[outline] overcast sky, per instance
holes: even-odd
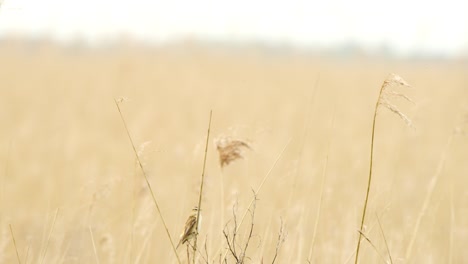
[[[30,36],[47,36],[59,41],[68,41],[80,38],[91,43],[123,35],[135,37],[140,40],[160,43],[189,37],[208,40],[244,42],[255,41],[277,44],[287,44],[300,46],[317,45],[324,47],[352,43],[374,48],[385,45],[400,53],[441,53],[454,56],[468,51],[468,0],[422,1],[397,0],[385,1],[361,0],[282,1],[266,0],[238,0],[234,1],[216,0],[173,0],[169,1],[119,0],[4,0],[0,12],[0,37],[11,33]]]

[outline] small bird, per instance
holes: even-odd
[[[176,249],[181,245],[194,238],[196,234],[196,227],[198,211],[198,207],[195,207],[191,210],[193,211],[191,215],[188,218],[185,224],[185,227],[183,232],[180,236],[180,240],[176,248]],[[201,222],[201,214],[198,223],[198,229],[199,229]]]

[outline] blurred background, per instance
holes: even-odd
[[[468,7],[465,1],[449,0],[443,4],[437,1],[412,1],[396,0],[391,2],[360,0],[351,2],[339,0],[321,2],[309,1],[235,1],[150,1],[61,1],[3,0],[0,21],[0,36],[3,40],[12,36],[21,37],[30,41],[49,39],[64,44],[80,43],[88,45],[103,45],[126,39],[149,45],[165,45],[182,41],[191,41],[222,45],[255,45],[282,50],[287,49],[297,49],[327,51],[340,54],[363,53],[398,56],[449,57],[468,56],[468,19],[464,12]]]
[[[388,101],[414,123],[409,128],[398,115],[382,107],[378,112],[375,141],[374,170],[364,231],[368,239],[361,242],[360,263],[467,263],[468,225],[467,158],[468,68],[468,2],[464,1],[313,1],[56,1],[2,0],[0,10],[0,263],[176,263],[176,258],[139,168],[114,100],[125,96],[120,108],[156,196],[172,239],[176,245],[186,220],[198,198],[209,112],[213,111],[202,206],[203,217],[199,243],[206,251],[198,263],[219,263],[227,244],[221,231],[232,222],[234,204],[239,218],[248,208],[253,192],[269,176],[258,193],[253,236],[246,253],[251,263],[272,263],[277,253],[276,263],[353,263],[367,184],[371,130],[375,105],[383,82],[395,72],[412,87],[395,87]],[[227,137],[247,142],[252,147],[241,152],[244,157],[221,169],[214,139]],[[248,215],[238,234],[238,245],[245,244],[251,219]],[[277,244],[282,225],[286,239]],[[186,264],[185,248],[177,253]],[[227,263],[235,263],[233,257],[227,252]],[[403,94],[414,102],[400,100]]]

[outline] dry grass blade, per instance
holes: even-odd
[[[252,206],[255,202],[258,196],[258,195],[264,184],[271,174],[272,171],[275,167],[277,163],[282,156],[286,149],[289,145],[292,139],[289,139],[288,141],[278,156],[268,172],[263,179],[261,183],[257,189],[254,193],[254,197],[250,202],[239,223],[236,229],[236,234],[244,221],[245,218]],[[227,249],[223,255],[222,259],[225,259],[228,252],[228,250]]]
[[[224,203],[225,199],[224,190],[224,181],[223,168],[228,165],[232,162],[238,159],[243,159],[243,153],[245,149],[251,149],[250,144],[243,140],[236,139],[232,139],[231,137],[224,136],[220,136],[214,140],[215,145],[216,145],[219,156],[219,163],[221,168],[220,187],[221,194],[220,201],[221,215],[220,219],[222,227],[224,223]]]
[[[454,193],[453,178],[451,178],[450,189],[450,227],[449,244],[448,263],[451,264],[453,263],[453,254],[454,240],[455,220],[455,214],[454,197]]]
[[[24,264],[25,262],[27,264],[28,263],[28,259],[30,250],[30,246],[28,246],[26,252]]]
[[[385,235],[381,224],[379,218],[377,214],[376,213],[376,218],[382,235],[384,240],[384,241],[387,251],[389,258],[391,264],[393,264],[393,261],[388,244],[387,240]]]
[[[44,263],[45,258],[47,253],[48,247],[51,237],[52,233],[54,229],[55,225],[59,210],[59,208],[57,208],[55,213],[52,225],[47,239],[43,254],[42,255],[41,264]]]
[[[388,97],[393,98],[401,98],[413,104],[415,104],[415,103],[411,98],[404,94],[396,91],[391,90],[387,92]]]
[[[355,264],[359,263],[358,262],[360,249],[360,243],[362,236],[362,231],[364,226],[367,209],[368,202],[372,179],[373,168],[374,146],[375,132],[376,126],[377,114],[380,105],[388,109],[397,115],[404,120],[407,125],[411,126],[412,124],[410,119],[406,117],[406,115],[390,102],[390,98],[395,95],[390,88],[395,87],[411,87],[408,83],[399,76],[395,74],[391,74],[383,83],[380,89],[379,95],[375,105],[373,119],[371,134],[370,155],[368,178],[367,188],[364,203],[359,232],[359,237],[356,248]]]
[[[17,259],[19,264],[21,264],[21,262],[17,247],[16,242],[13,231],[11,223],[9,226],[12,239],[16,253]],[[1,2],[0,4],[1,6]]]
[[[131,144],[139,166],[141,170],[145,180],[147,186],[150,192],[151,196],[164,227],[168,238],[172,247],[174,253],[176,257],[179,264],[181,263],[180,259],[178,255],[174,244],[166,223],[162,214],[158,203],[152,188],[150,184],[145,170],[143,166],[130,133],[122,113],[120,107],[120,103],[121,103],[127,100],[126,99],[122,97],[118,99],[115,99],[115,103],[126,131],[128,137]]]
[[[303,126],[302,130],[303,130],[302,140],[298,153],[298,159],[294,175],[293,176],[292,190],[289,195],[287,206],[290,208],[291,204],[296,197],[294,196],[298,193],[295,191],[298,183],[298,179],[300,175],[300,171],[302,167],[303,159],[304,148],[306,144],[310,130],[311,119],[313,102],[314,102],[320,78],[320,75],[318,75],[310,95],[307,101],[306,113],[304,116]]]
[[[245,263],[245,258],[249,259],[246,255],[248,249],[253,235],[254,225],[255,219],[256,203],[257,199],[255,195],[254,191],[252,191],[254,196],[254,202],[249,210],[251,218],[251,222],[250,226],[246,232],[244,239],[239,238],[239,223],[237,217],[237,202],[234,204],[232,209],[233,219],[226,224],[223,230],[223,235],[227,244],[227,249],[230,253],[232,258],[234,259],[236,264],[241,264]],[[227,263],[226,255],[223,259],[223,263]],[[229,228],[230,222],[231,222],[232,229]]]
[[[345,264],[349,263],[355,255],[356,253],[356,249],[354,249],[354,250],[346,259],[344,263]],[[377,223],[375,222],[373,222],[367,229],[366,227],[366,230],[369,234],[372,231]],[[388,209],[391,205],[391,203],[388,203],[384,208],[382,211],[381,216],[382,217],[385,212],[387,212]],[[362,242],[361,240],[360,242]]]
[[[202,208],[201,206],[202,202],[203,191],[205,174],[206,163],[208,147],[209,143],[209,139],[211,127],[212,113],[212,109],[210,112],[206,142],[205,149],[201,179],[199,198],[198,202],[197,213],[195,229],[194,250],[193,259],[193,263],[195,263],[195,253],[197,249],[198,228],[199,228],[200,215]]]
[[[396,106],[388,101],[386,98],[382,98],[381,103],[379,103],[392,112],[398,115],[408,126],[413,127],[412,121]]]
[[[383,263],[388,263],[385,260],[385,259],[378,250],[376,246],[374,244],[362,231],[358,230],[359,234],[364,237],[372,247],[378,255]]]
[[[400,76],[396,74],[393,73],[389,75],[389,77],[384,81],[383,86],[383,88],[385,88],[395,85],[403,87],[411,87],[411,85],[407,82]]]
[[[436,171],[432,177],[429,183],[425,198],[421,209],[418,215],[415,226],[408,245],[405,256],[405,261],[409,262],[410,258],[412,254],[413,247],[419,230],[422,219],[426,213],[429,207],[431,198],[436,186],[439,179],[443,171],[444,166],[448,156],[449,151],[453,141],[454,134],[452,133],[449,138],[441,155],[441,157],[438,165]]]
[[[404,87],[412,87],[408,83],[399,76],[392,73],[388,79],[383,83],[379,97],[378,102],[378,106],[383,106],[392,112],[398,115],[408,126],[413,127],[413,125],[410,119],[395,105],[391,103],[392,99],[401,98],[413,104],[415,104],[413,100],[409,97],[403,93],[395,91],[391,88]]]
[[[93,250],[95,258],[97,264],[100,264],[99,258],[98,256],[96,247],[93,233],[91,228],[90,226],[88,227],[90,234],[91,240],[93,248]]]
[[[282,218],[281,220],[280,229],[279,229],[277,241],[275,249],[275,253],[273,259],[271,263],[274,264],[278,256],[281,245],[285,242],[287,234],[284,230],[284,224]]]
[[[307,258],[309,262],[312,257],[313,253],[316,239],[318,231],[318,227],[319,223],[323,200],[323,196],[327,172],[331,142],[331,136],[329,137],[327,148],[327,153],[326,155],[324,167],[322,173],[322,177],[320,185],[320,193],[318,205],[316,215],[317,215],[315,220],[313,232],[311,245],[309,251],[308,258]],[[335,116],[336,106],[333,111],[333,113],[331,123],[330,135],[331,135],[334,129]]]
[[[228,165],[232,162],[238,159],[243,159],[243,148],[251,149],[250,145],[245,141],[228,137],[221,136],[216,139],[215,142],[219,155],[219,161],[221,168]]]

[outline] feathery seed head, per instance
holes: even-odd
[[[390,74],[390,75],[384,82],[382,86],[380,96],[377,104],[383,106],[392,112],[398,115],[408,126],[413,127],[411,119],[404,114],[395,104],[391,102],[395,98],[399,99],[403,99],[409,102],[414,104],[413,100],[404,94],[394,90],[391,88],[397,88],[406,87],[410,89],[411,85],[398,75],[394,74]]]
[[[235,139],[228,137],[221,136],[215,139],[215,144],[217,148],[219,155],[219,160],[221,168],[229,164],[235,160],[243,158],[243,148],[251,149],[250,145],[246,141]]]

